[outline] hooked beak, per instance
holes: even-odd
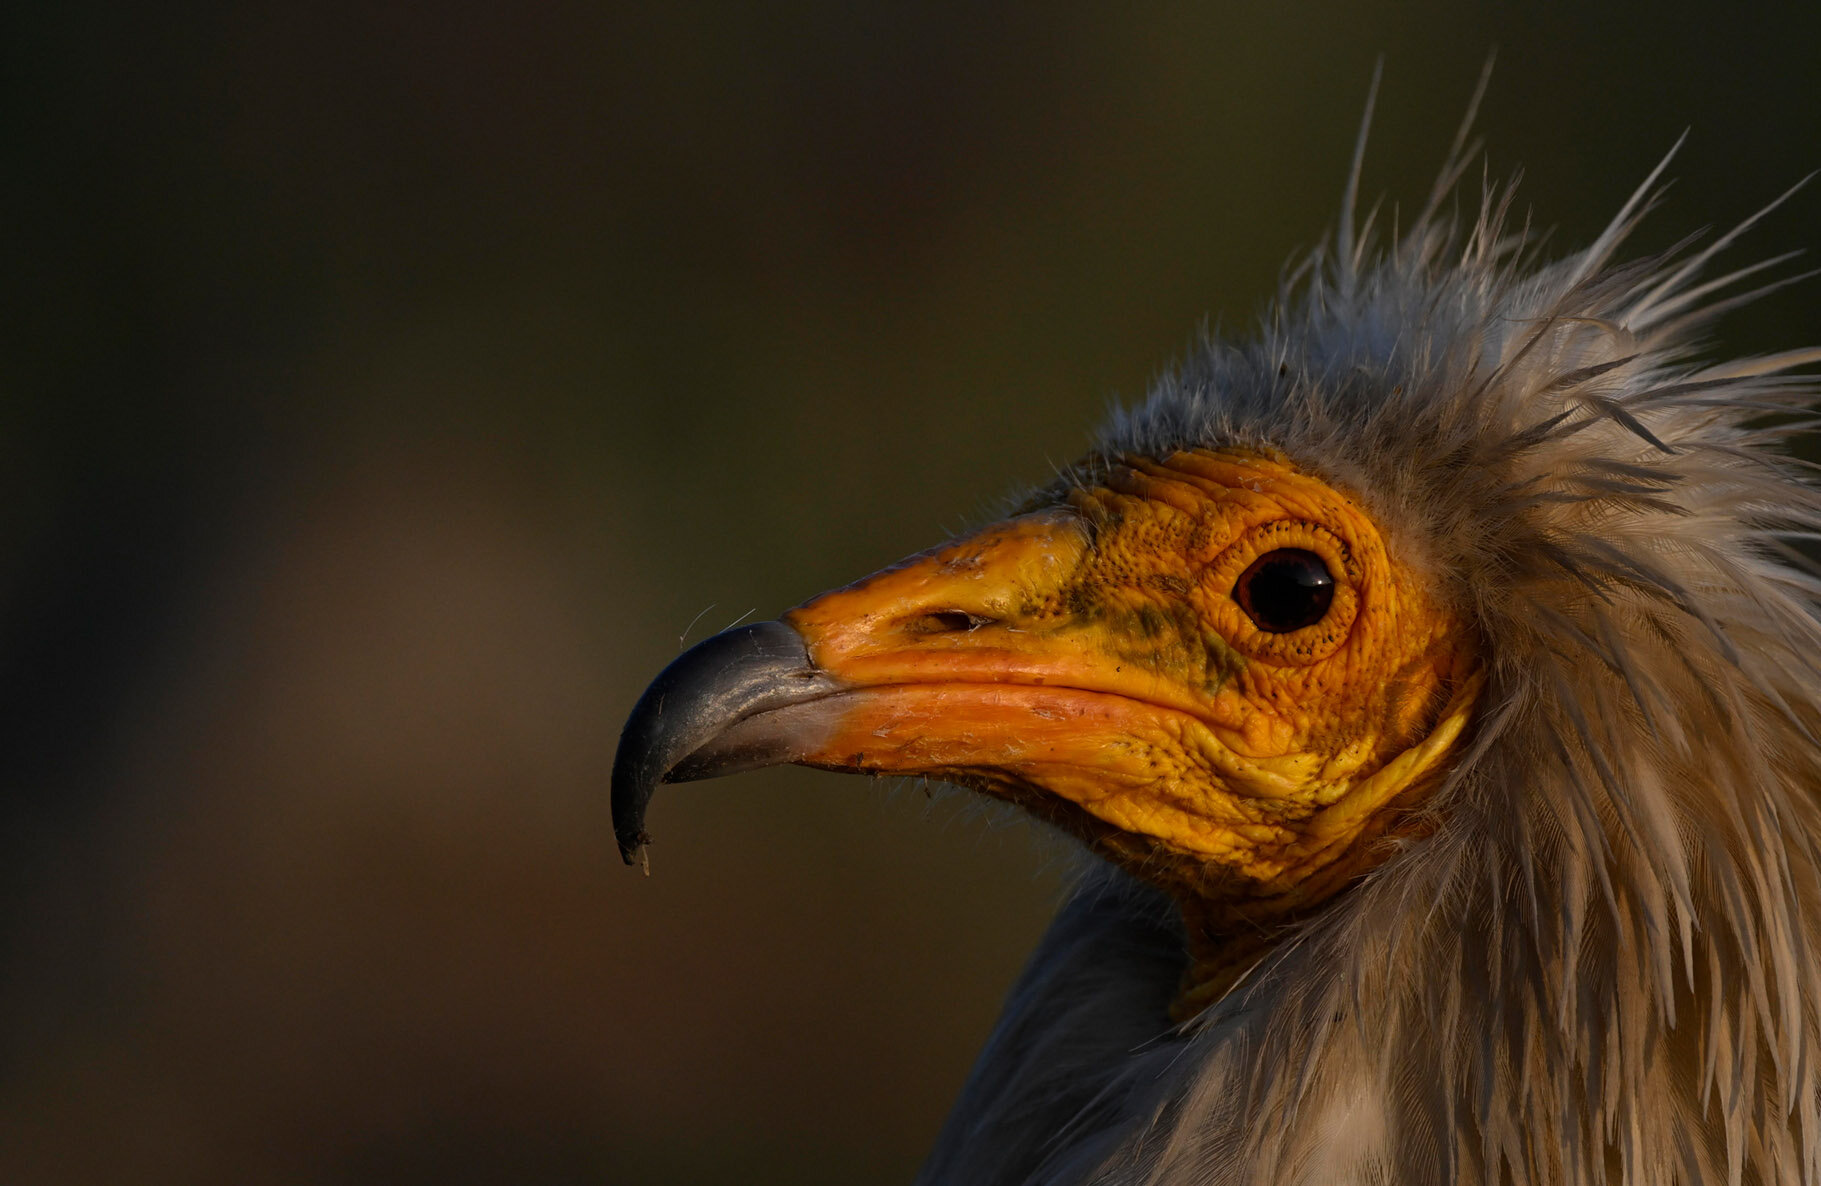
[[[615,835],[626,863],[638,861],[649,838],[643,825],[656,786],[790,763],[857,772],[1014,780],[1031,775],[1030,763],[1050,757],[1069,765],[1094,757],[1082,717],[1107,717],[1109,699],[1070,687],[1082,663],[1076,655],[1039,636],[1005,628],[1022,602],[1056,586],[1083,554],[1084,536],[1074,515],[1054,512],[1022,516],[813,600],[777,621],[756,623],[711,637],[674,661],[641,696],[624,728],[611,779]]]
[[[830,715],[815,708],[841,686],[814,666],[801,634],[781,621],[766,621],[726,631],[702,642],[673,661],[643,693],[623,729],[612,773],[611,803],[616,841],[626,864],[642,861],[650,838],[643,826],[648,805],[659,783],[686,782],[802,760],[814,748]]]

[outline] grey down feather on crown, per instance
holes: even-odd
[[[1351,182],[1337,236],[1293,271],[1249,344],[1207,341],[1102,433],[1103,455],[1229,445],[1269,445],[1359,500],[1399,555],[1467,613],[1481,637],[1488,684],[1470,744],[1428,807],[1436,825],[1287,938],[1227,995],[1179,1032],[1164,1019],[1181,965],[1181,933],[1163,897],[1110,869],[1089,873],[1028,966],[922,1177],[927,1183],[1624,1183],[1821,1182],[1821,580],[1801,549],[1821,527],[1821,493],[1785,446],[1808,427],[1816,349],[1715,362],[1701,356],[1702,336],[1719,316],[1758,295],[1740,285],[1787,256],[1715,274],[1714,263],[1758,217],[1713,240],[1627,263],[1617,253],[1659,195],[1660,165],[1589,247],[1550,263],[1511,216],[1512,187],[1491,187],[1468,218],[1445,209],[1473,148],[1462,133],[1427,204],[1402,231],[1355,231]]]

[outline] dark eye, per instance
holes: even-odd
[[[1235,600],[1259,629],[1271,633],[1288,633],[1319,622],[1326,614],[1333,598],[1334,580],[1321,556],[1303,549],[1278,549],[1260,556],[1239,576],[1233,591]]]

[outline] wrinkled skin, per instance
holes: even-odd
[[[930,776],[995,793],[1057,824],[1180,903],[1191,961],[1179,1014],[1211,999],[1282,923],[1319,904],[1384,857],[1383,836],[1423,826],[1409,810],[1437,780],[1462,732],[1480,687],[1473,636],[1413,568],[1393,556],[1371,518],[1343,493],[1276,456],[1231,450],[1180,452],[1160,462],[1128,456],[1022,514],[815,599],[772,622],[718,636],[672,666],[635,709],[616,767],[616,822],[629,860],[641,849],[644,806],[654,785],[786,762],[857,772]],[[1304,617],[1281,618],[1249,574],[1290,555],[1322,590]]]
[[[1061,822],[1178,894],[1284,907],[1325,896],[1314,884],[1358,872],[1357,849],[1453,739],[1463,713],[1445,711],[1472,669],[1465,632],[1388,553],[1376,527],[1350,499],[1274,457],[1197,451],[1154,463],[1129,458],[1098,485],[1071,489],[1065,506],[1019,516],[808,603],[784,618],[803,635],[816,666],[854,688],[835,727],[805,762],[838,769],[929,775],[992,789]],[[1262,631],[1234,598],[1235,581],[1259,556],[1286,547],[1315,553],[1334,577],[1332,601],[1321,621],[1286,634]],[[1444,719],[1448,737],[1423,750]]]

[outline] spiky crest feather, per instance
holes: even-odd
[[[1547,266],[1508,224],[1512,189],[1487,189],[1476,219],[1462,231],[1441,209],[1471,149],[1463,132],[1415,226],[1379,251],[1350,227],[1290,279],[1253,345],[1206,343],[1104,432],[1101,456],[1223,445],[1271,446],[1360,499],[1384,530],[1394,554],[1424,572],[1478,624],[1490,684],[1469,750],[1428,807],[1437,824],[1285,941],[1240,986],[1178,1034],[1163,1019],[1181,962],[1181,931],[1159,895],[1109,870],[1093,873],[1035,955],[924,1173],[924,1182],[1310,1183],[1772,1183],[1821,1181],[1821,584],[1797,546],[1821,532],[1821,495],[1780,447],[1804,427],[1816,384],[1788,370],[1821,360],[1821,350],[1701,364],[1697,334],[1753,294],[1725,295],[1760,264],[1702,283],[1703,271],[1757,216],[1706,246],[1615,267],[1613,256],[1659,193],[1660,166],[1589,248]]]

